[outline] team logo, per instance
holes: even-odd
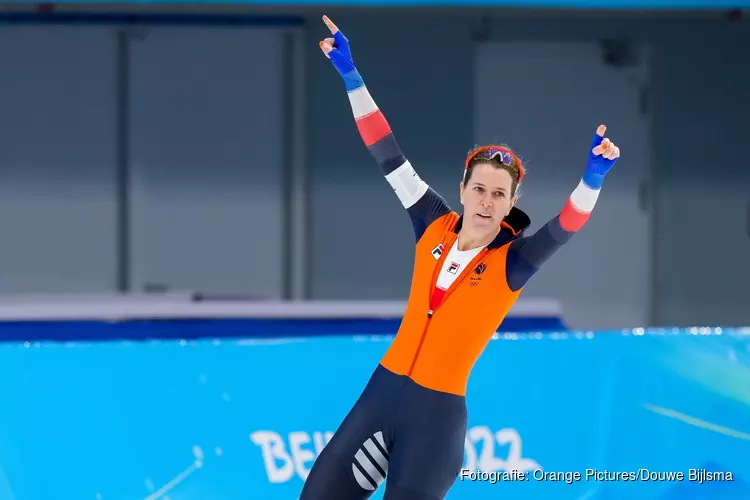
[[[444,250],[444,245],[441,243],[433,249],[431,253],[435,259],[435,260],[439,260],[439,259],[442,254]]]
[[[487,266],[485,263],[481,263],[474,269],[474,273],[478,276],[472,276],[470,279],[470,286],[475,287],[478,285],[482,278],[478,277],[485,272]]]

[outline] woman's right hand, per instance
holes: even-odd
[[[356,68],[352,58],[348,40],[332,21],[325,15],[321,18],[333,36],[325,39],[318,43],[324,54],[330,59],[333,65],[340,75],[343,76],[357,69]]]

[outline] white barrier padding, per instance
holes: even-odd
[[[47,320],[116,320],[141,319],[220,318],[318,319],[325,318],[337,319],[356,318],[401,318],[406,307],[406,301],[285,301],[195,300],[189,293],[160,296],[136,295],[110,296],[70,296],[0,297],[0,321]],[[520,299],[509,313],[508,317],[561,317],[562,311],[559,302],[549,299]]]

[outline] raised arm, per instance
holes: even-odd
[[[323,16],[323,21],[328,27],[333,37],[320,42],[320,47],[343,79],[358,131],[369,152],[381,168],[386,179],[411,217],[417,241],[434,220],[449,212],[450,208],[444,199],[421,179],[401,150],[386,119],[369,92],[362,77],[353,62],[348,40],[327,16]]]
[[[506,268],[507,282],[512,290],[520,290],[549,258],[575,235],[587,222],[596,204],[606,175],[616,162],[620,154],[619,148],[610,140],[603,137],[606,131],[606,126],[602,125],[597,130],[590,152],[586,171],[578,184],[569,197],[561,212],[532,235],[514,241],[509,248]]]

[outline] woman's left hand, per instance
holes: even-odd
[[[587,170],[592,173],[602,175],[606,175],[616,162],[620,156],[620,150],[618,146],[608,138],[603,137],[607,129],[606,125],[600,125],[597,129],[589,155]]]

